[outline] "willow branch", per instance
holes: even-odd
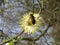
[[[50,26],[49,24],[43,33],[42,31],[42,34],[34,39],[34,41],[35,41],[39,40],[43,35],[44,37],[45,32],[46,34]]]
[[[50,45],[49,44],[46,37],[44,35],[45,42],[48,44],[46,45]]]
[[[42,34],[39,36],[35,38],[25,38],[25,37],[20,40],[32,41],[36,41],[38,40],[43,36],[44,38],[44,34],[47,33],[48,29],[49,29],[50,25],[48,25],[44,32],[41,31]]]
[[[33,39],[31,38],[22,38],[21,40],[31,41],[32,43]]]
[[[5,41],[1,43],[0,44],[1,45],[2,45],[11,41],[13,40],[11,39],[6,41]],[[20,32],[22,33],[16,34],[18,35],[13,38],[14,39],[15,39],[23,33],[25,31]]]
[[[43,8],[43,1],[41,1],[37,0],[37,1],[39,4],[39,14],[40,14]]]
[[[15,39],[19,36],[25,31],[23,30],[22,32],[17,34],[18,35],[13,38]]]
[[[29,11],[30,11],[32,10],[23,5],[21,6],[22,5],[18,6],[10,6],[6,8],[1,8],[4,10],[15,7],[18,8],[22,7],[23,8]]]
[[[33,1],[33,15],[34,13],[34,0]]]
[[[43,37],[44,38],[46,43],[48,44],[46,45],[49,45],[45,36],[44,34]],[[41,33],[43,32],[41,31],[40,31]],[[48,35],[48,34],[47,33],[47,35]]]

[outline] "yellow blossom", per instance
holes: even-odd
[[[33,15],[34,17],[34,20],[31,20],[33,19],[33,16],[32,19],[31,19],[30,14],[31,16],[32,12],[28,12],[30,13],[27,13],[20,18],[19,23],[22,28],[23,31],[24,29],[25,33],[31,34],[30,33],[34,34],[35,32],[39,30],[39,28],[43,25],[44,21],[42,17],[37,13],[34,13]],[[35,21],[34,25],[31,21],[34,21],[35,20]]]

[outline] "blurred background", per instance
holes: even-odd
[[[0,0],[0,43],[3,45],[7,45],[7,43],[8,41],[8,44],[10,41],[9,42],[8,40],[5,44],[4,41],[5,37],[7,40],[11,39],[9,37],[11,36],[13,38],[17,35],[19,35],[17,34],[22,32],[22,30],[19,23],[20,18],[25,14],[29,12],[33,11],[33,4],[34,6],[34,11],[35,13],[39,13],[43,18],[44,20],[44,24],[40,29],[43,33],[47,27],[47,30],[45,34],[44,33],[42,37],[41,35],[40,37],[41,33],[42,32],[38,31],[34,34],[31,34],[23,33],[19,36],[25,38],[21,40],[21,39],[18,41],[13,43],[15,44],[10,44],[11,45],[29,45],[27,44],[32,45],[60,45],[60,0]],[[40,36],[39,39],[38,37],[36,41],[30,41],[30,37],[31,39],[37,37]],[[50,24],[50,26],[49,27],[46,25]]]

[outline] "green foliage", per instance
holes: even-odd
[[[7,40],[5,36],[3,41],[6,42]]]
[[[14,45],[14,41],[13,40],[9,42],[9,45]]]
[[[12,40],[14,40],[12,36],[10,36],[8,37]]]
[[[18,38],[17,36],[17,42],[21,40],[23,38],[19,36]]]
[[[19,36],[19,37],[16,38],[18,39],[15,39],[11,36],[8,37],[12,40],[11,41],[7,43],[10,45],[14,45],[15,41],[17,43],[18,42],[23,38]],[[5,40],[6,42],[6,39]]]
[[[9,45],[14,45],[14,41],[15,41],[12,36],[10,36],[8,37],[12,40],[9,42]]]
[[[10,1],[8,0],[4,0],[5,3],[6,1],[6,3]]]
[[[14,45],[14,39],[10,36],[11,41],[5,44],[8,45]],[[5,36],[3,42],[7,42],[8,40],[7,38],[6,40]]]
[[[2,10],[0,8],[0,14],[2,14]]]

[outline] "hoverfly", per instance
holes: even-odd
[[[30,19],[29,17],[28,24],[30,25],[34,25],[36,23],[35,16],[34,18],[33,14],[30,14]]]

